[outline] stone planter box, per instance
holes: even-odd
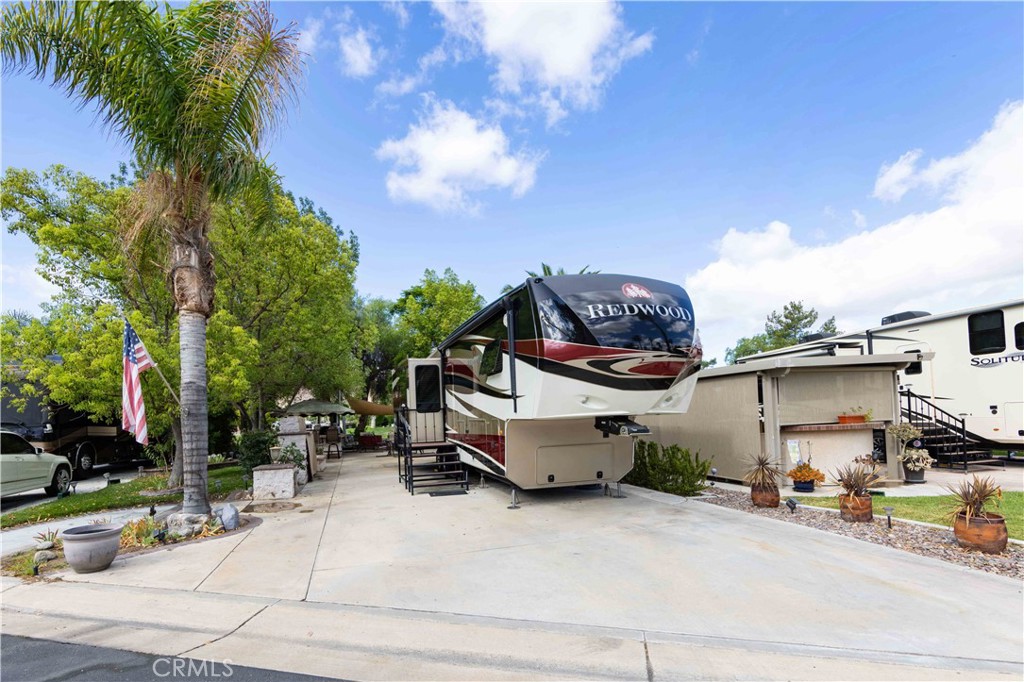
[[[297,488],[297,468],[290,464],[280,463],[260,466],[253,468],[253,500],[291,499],[295,496]]]

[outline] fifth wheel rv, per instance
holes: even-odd
[[[633,437],[650,431],[635,421],[643,415],[683,413],[688,407],[702,359],[690,297],[677,285],[640,277],[604,274],[534,277],[481,310],[442,341],[428,359],[409,359],[408,428],[409,445],[450,455],[453,466],[469,465],[525,490],[619,481],[633,466]],[[436,472],[438,459],[430,457],[423,467]],[[413,492],[414,471],[406,471],[406,484]]]
[[[824,337],[812,335],[804,343],[739,359],[740,363],[757,359],[790,355],[807,356],[824,355],[908,353],[934,352],[933,360],[913,363],[897,374],[904,394],[915,393],[949,414],[962,418],[967,437],[984,446],[1019,450],[1024,443],[1024,300],[1013,301],[938,314],[915,311],[899,313],[883,318],[880,326],[857,332]]]

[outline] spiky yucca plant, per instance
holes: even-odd
[[[743,482],[750,487],[769,488],[778,488],[778,480],[786,474],[774,463],[769,455],[765,453],[761,453],[750,457],[751,465],[744,477]]]
[[[947,491],[953,496],[952,507],[949,513],[950,519],[955,519],[958,515],[963,514],[969,522],[972,517],[985,517],[985,506],[994,500],[997,507],[1002,498],[1001,488],[997,485],[992,477],[980,478],[976,473],[970,481],[963,480],[954,486],[946,486]]]
[[[861,463],[854,463],[839,467],[834,473],[833,477],[842,489],[839,497],[853,498],[867,496],[869,488],[882,479],[882,472],[878,467],[866,465]]]

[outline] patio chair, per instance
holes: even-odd
[[[335,426],[331,426],[326,429],[325,437],[325,441],[327,445],[325,453],[328,459],[331,457],[332,449],[340,459],[342,455],[341,444],[341,435],[339,429]]]

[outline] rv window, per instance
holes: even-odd
[[[1002,310],[998,310],[970,315],[968,319],[969,345],[971,355],[998,353],[1005,350],[1005,335]]]
[[[441,410],[440,394],[439,367],[435,365],[419,365],[415,369],[416,412],[427,413],[437,412]]]
[[[501,339],[495,339],[484,347],[483,353],[481,357],[479,374],[483,377],[501,373],[503,370],[503,358],[501,346]]]
[[[911,363],[905,368],[904,373],[906,375],[913,375],[922,374],[923,369],[921,361]],[[922,352],[918,349],[906,351],[904,352],[915,354]]]
[[[1015,342],[1015,346],[1017,350],[1024,350],[1024,322],[1015,325],[1014,330]]]

